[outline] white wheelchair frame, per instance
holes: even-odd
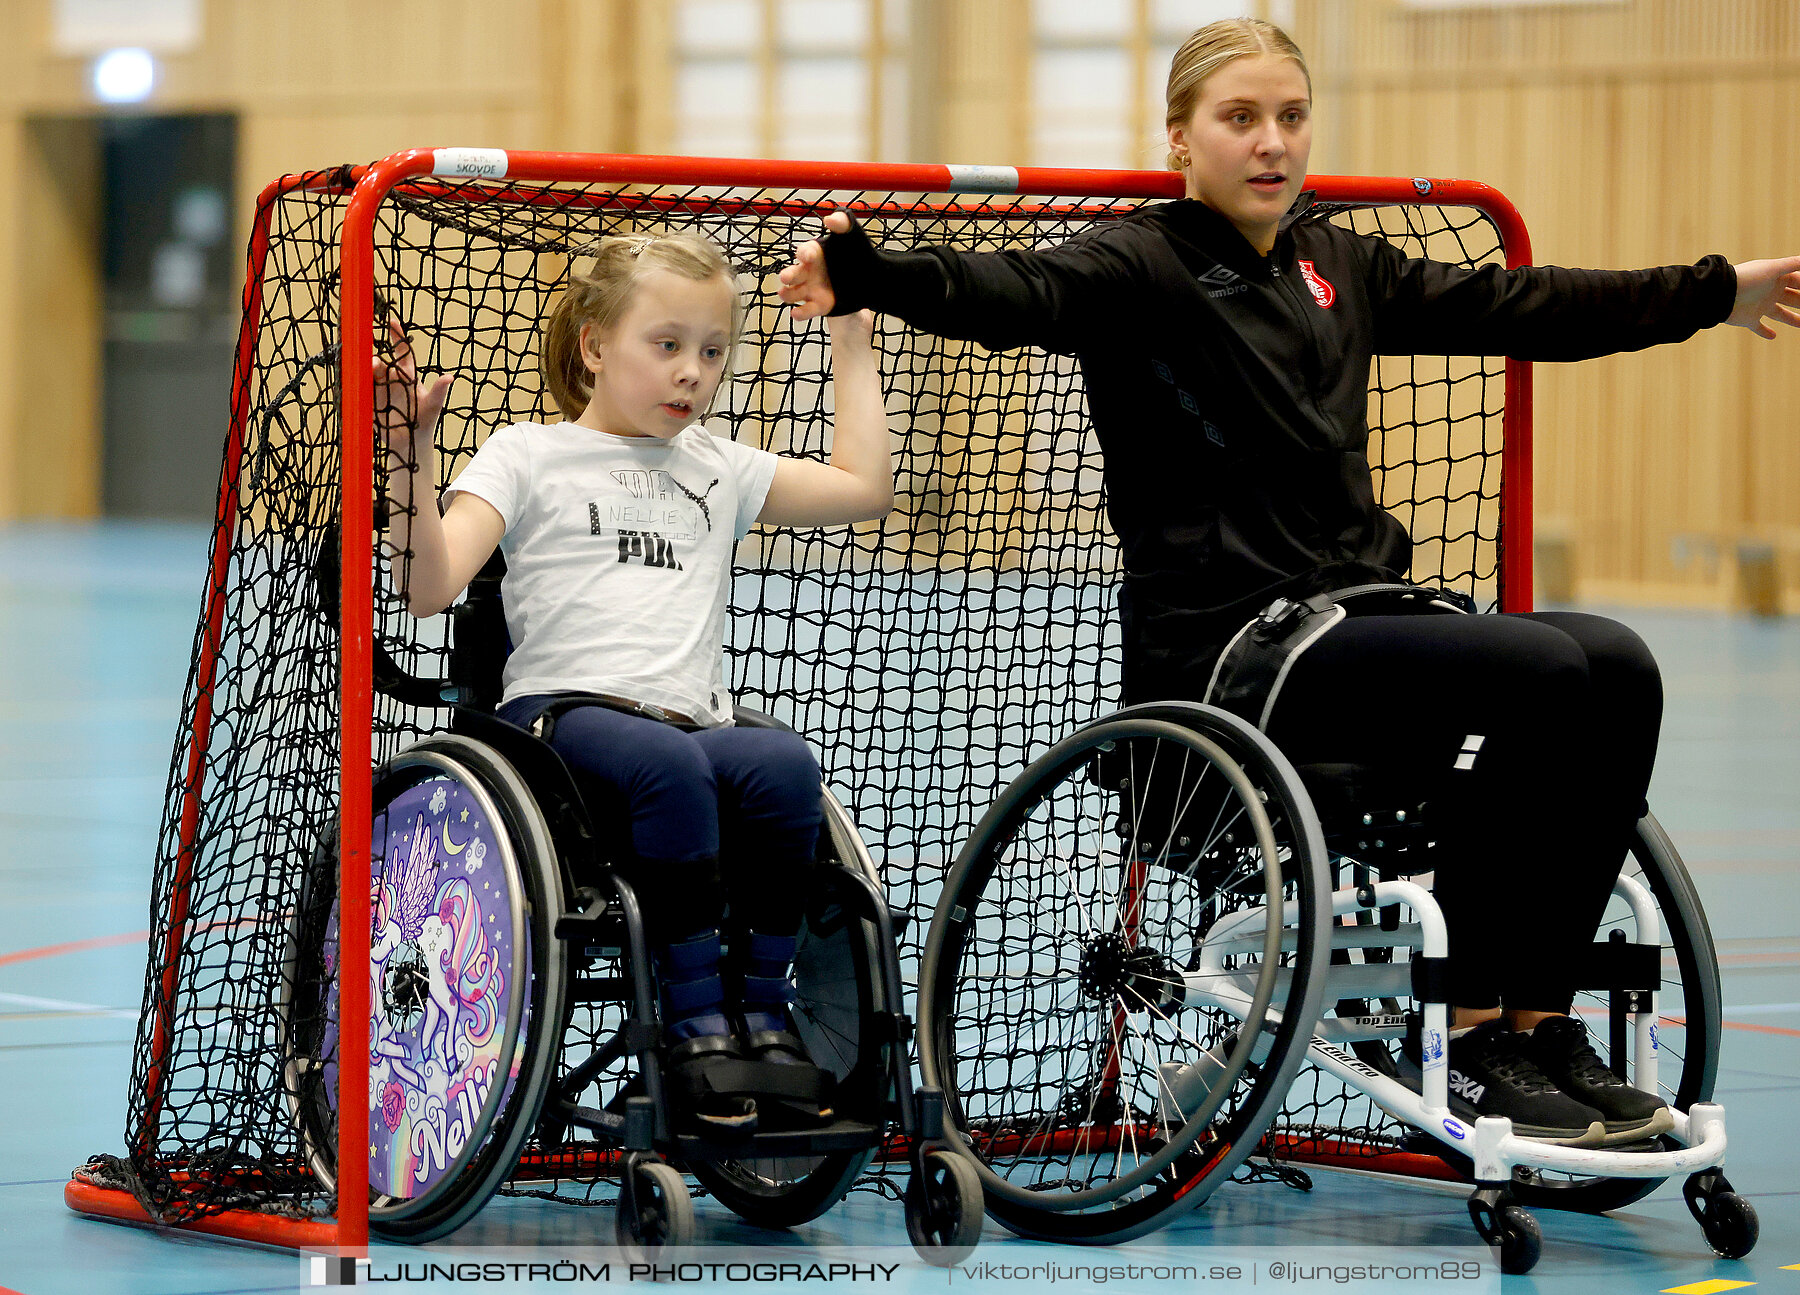
[[[1476,1190],[1469,1207],[1483,1238],[1501,1247],[1505,1271],[1529,1271],[1541,1243],[1534,1219],[1504,1198],[1515,1169],[1525,1167],[1617,1178],[1661,1178],[1722,1168],[1728,1144],[1724,1106],[1711,1102],[1695,1103],[1689,1111],[1671,1110],[1675,1124],[1666,1137],[1683,1145],[1673,1150],[1639,1151],[1554,1145],[1516,1136],[1508,1119],[1482,1116],[1472,1126],[1449,1112],[1445,1047],[1448,1008],[1443,1001],[1422,1001],[1421,1092],[1416,1092],[1345,1050],[1345,1044],[1399,1038],[1407,1027],[1391,1014],[1316,1021],[1305,1058],[1394,1117],[1473,1161]],[[1228,961],[1258,958],[1264,948],[1265,908],[1254,904],[1227,915],[1205,938],[1195,969],[1182,973],[1187,1005],[1215,1008],[1247,1020],[1260,971],[1257,965],[1227,967]],[[1407,948],[1427,959],[1443,959],[1449,950],[1442,913],[1430,891],[1413,881],[1391,880],[1332,892],[1334,918],[1400,904],[1412,910],[1416,920],[1394,928],[1333,924],[1332,949]],[[1326,1000],[1412,997],[1410,962],[1333,963],[1326,972]],[[1657,1093],[1658,995],[1651,991],[1647,1010],[1631,1012],[1635,1046],[1631,1081],[1640,1090]],[[1663,935],[1654,897],[1636,877],[1620,876],[1613,891],[1630,905],[1636,943],[1659,946]],[[1297,931],[1284,928],[1282,948],[1290,953],[1296,947]],[[1264,1029],[1278,1023],[1278,1013],[1269,1013]]]

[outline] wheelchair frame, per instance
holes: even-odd
[[[1355,885],[1326,890],[1320,883],[1327,847],[1309,796],[1304,793],[1291,849],[1278,866],[1293,900],[1318,887],[1331,923],[1325,935],[1254,899],[1207,924],[1187,964],[1159,973],[1172,981],[1159,1000],[1125,1008],[1170,1021],[1189,1009],[1226,1013],[1247,1029],[1199,1056],[1162,1064],[1155,1082],[1157,1122],[1191,1145],[1199,1134],[1191,1124],[1211,1118],[1223,1080],[1239,1083],[1261,1063],[1277,1070],[1276,1083],[1249,1090],[1245,1103],[1280,1106],[1299,1056],[1431,1140],[1441,1158],[1473,1180],[1470,1217],[1509,1273],[1529,1271],[1539,1257],[1542,1233],[1520,1199],[1553,1207],[1608,1209],[1618,1202],[1558,1201],[1552,1190],[1516,1177],[1546,1171],[1614,1180],[1657,1180],[1689,1173],[1683,1194],[1712,1247],[1727,1258],[1747,1253],[1757,1237],[1755,1214],[1720,1171],[1728,1143],[1723,1106],[1709,1101],[1712,1060],[1701,1058],[1698,1094],[1671,1093],[1675,1126],[1652,1151],[1560,1147],[1515,1136],[1510,1121],[1489,1116],[1467,1123],[1449,1111],[1441,968],[1448,944],[1443,918],[1429,890],[1412,880],[1374,880],[1368,863],[1340,851],[1336,858],[1355,867]],[[1252,1149],[1167,1167],[1179,1181],[1160,1209],[1110,1221],[1105,1212],[1142,1170],[1164,1167],[1154,1157],[1088,1191],[1022,1189],[987,1164],[995,1143],[964,1117],[967,1104],[958,1081],[956,982],[963,950],[959,931],[974,924],[1002,852],[1012,849],[1017,821],[1051,804],[1047,817],[1075,831],[1050,798],[1073,753],[1151,739],[1168,727],[1209,734],[1245,765],[1256,787],[1291,787],[1299,773],[1246,720],[1212,705],[1165,701],[1132,707],[1083,727],[1023,772],[970,837],[933,920],[920,1001],[924,1078],[945,1088],[964,1154],[977,1163],[992,1217],[1022,1234],[1107,1243],[1143,1233],[1202,1201]],[[1703,983],[1683,989],[1702,996],[1702,1030],[1717,1031],[1716,959],[1696,900],[1676,893],[1686,874],[1655,818],[1646,815],[1636,828],[1645,872],[1696,911],[1674,915]],[[1388,1011],[1339,1020],[1319,1014],[1322,1003],[1408,998],[1422,1008],[1423,1074],[1419,1093],[1355,1055],[1356,1045],[1394,1039],[1405,1033],[1405,1018]],[[1620,971],[1611,974],[1612,1048],[1635,1044],[1633,1083],[1654,1092],[1658,1083],[1658,995]],[[1646,883],[1622,874],[1613,892],[1628,904],[1633,939],[1603,947],[1622,966],[1637,950],[1662,948],[1659,901]],[[1167,949],[1123,910],[1115,922],[1126,946],[1166,969],[1182,947],[1178,933]],[[1171,872],[1195,869],[1217,844],[1202,841],[1188,862],[1170,857],[1167,839],[1150,865]],[[1107,868],[1140,869],[1152,843],[1128,838]],[[1258,1109],[1235,1126],[1246,1137],[1261,1137],[1275,1111]],[[1297,1003],[1307,1018],[1296,1028],[1269,999]],[[1301,995],[1289,984],[1323,971],[1321,993]],[[1083,985],[1098,941],[1089,933],[1081,957]],[[1381,957],[1351,964],[1350,950],[1385,950]],[[1384,920],[1351,925],[1334,919],[1379,913]],[[1303,1030],[1304,1045],[1272,1056]],[[1258,791],[1264,804],[1293,796]],[[1018,1150],[1001,1145],[996,1162]],[[1402,905],[1416,918],[1397,922]],[[1260,1040],[1250,1058],[1242,1044]]]
[[[912,1083],[907,1048],[914,1030],[904,1008],[894,916],[881,893],[875,866],[849,815],[828,787],[820,786],[825,810],[819,845],[835,855],[841,896],[854,907],[851,923],[869,923],[870,987],[880,998],[859,1022],[883,1055],[883,1073],[875,1079],[873,1119],[840,1117],[822,1128],[752,1132],[741,1137],[709,1136],[674,1129],[657,1052],[661,1039],[659,1005],[640,905],[629,882],[601,864],[601,851],[580,786],[557,752],[532,732],[479,709],[459,705],[452,715],[451,740],[476,747],[518,783],[538,821],[514,847],[550,853],[550,859],[521,860],[520,873],[556,876],[561,894],[545,897],[552,911],[534,925],[553,936],[544,952],[566,978],[575,940],[603,941],[586,952],[625,952],[629,983],[610,1000],[629,1004],[623,1027],[567,1073],[558,1075],[572,1003],[558,982],[552,1010],[538,1014],[529,1028],[560,1030],[547,1067],[526,1040],[520,1052],[541,1083],[513,1095],[528,1126],[559,1141],[573,1125],[615,1144],[621,1191],[616,1223],[617,1242],[633,1253],[693,1243],[696,1225],[686,1186],[667,1160],[700,1167],[695,1174],[749,1222],[781,1228],[809,1220],[846,1195],[857,1173],[898,1129],[912,1170],[904,1200],[908,1233],[918,1253],[933,1265],[948,1266],[966,1258],[979,1241],[981,1196],[975,1176],[945,1141],[942,1092]],[[497,553],[457,610],[451,679],[419,680],[387,662],[381,687],[400,698],[494,695],[484,673],[504,656],[504,623],[499,596],[501,563]],[[711,1164],[752,1160],[772,1161],[852,1152],[835,1180],[797,1211],[735,1199]],[[522,1136],[515,1136],[483,1169],[479,1195],[437,1212],[405,1209],[391,1225],[371,1210],[371,1230],[392,1239],[422,1242],[444,1235],[467,1221],[514,1170]],[[634,1055],[645,1093],[625,1098],[622,1113],[583,1105],[576,1099],[610,1067]],[[769,716],[739,707],[734,719],[745,726],[788,728]],[[338,1179],[321,1146],[313,1149],[314,1172],[329,1182]],[[577,871],[598,873],[613,892],[610,898],[577,880]],[[430,736],[397,755],[389,768],[442,740]],[[478,1139],[472,1137],[463,1157],[472,1165]],[[607,949],[607,934],[622,938],[622,948]]]

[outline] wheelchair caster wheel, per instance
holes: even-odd
[[[1535,1266],[1541,1254],[1542,1236],[1538,1222],[1529,1211],[1511,1202],[1505,1189],[1481,1188],[1467,1202],[1471,1217],[1484,1242],[1496,1248],[1502,1273],[1512,1275],[1527,1273]]]
[[[696,1234],[695,1213],[690,1195],[681,1175],[666,1163],[641,1158],[628,1166],[615,1220],[615,1238],[620,1248],[636,1258],[664,1249],[692,1245]]]
[[[1760,1230],[1758,1217],[1752,1205],[1744,1198],[1733,1192],[1724,1192],[1712,1197],[1706,1218],[1702,1220],[1703,1233],[1714,1251],[1723,1258],[1736,1259],[1746,1255],[1756,1246]]]
[[[978,1244],[983,1220],[983,1198],[979,1179],[971,1163],[951,1151],[935,1150],[927,1152],[907,1183],[904,1204],[906,1228],[915,1250],[931,1265],[948,1268],[967,1258]]]
[[[1733,1191],[1729,1182],[1719,1170],[1713,1169],[1693,1175],[1684,1185],[1684,1194],[1691,1213],[1700,1224],[1704,1235],[1715,1253],[1726,1259],[1736,1259],[1748,1254],[1756,1245],[1760,1231],[1759,1221],[1753,1206],[1744,1198]]]
[[[1500,1211],[1499,1259],[1502,1273],[1512,1275],[1528,1273],[1537,1263],[1541,1254],[1542,1238],[1540,1225],[1530,1212],[1516,1205],[1508,1205]]]

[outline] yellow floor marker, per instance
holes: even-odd
[[[1718,1293],[1753,1286],[1755,1282],[1750,1281],[1723,1279],[1710,1279],[1685,1285],[1665,1289],[1661,1295],[1718,1295]]]

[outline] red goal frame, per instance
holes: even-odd
[[[239,474],[253,390],[271,214],[279,197],[300,189],[350,193],[341,235],[341,355],[371,355],[374,347],[374,233],[378,209],[397,188],[448,198],[467,193],[464,180],[703,186],[776,190],[886,192],[943,195],[946,207],[979,210],[988,196],[1028,195],[1045,199],[1173,199],[1183,195],[1178,173],[604,155],[554,152],[419,148],[393,154],[375,164],[287,175],[263,189],[255,210],[234,373],[232,403],[196,666],[198,687],[167,940],[159,952],[165,1003],[171,1000],[183,932],[206,915],[190,913],[192,869],[224,615],[226,574],[239,497]],[[370,799],[373,613],[370,597],[341,599],[340,932],[343,965],[367,961],[370,943]],[[228,1210],[182,1226],[192,1231],[309,1250],[365,1250],[369,1238],[367,1205],[342,1210],[341,1201],[367,1201],[367,1157],[341,1151],[368,1143],[367,1112],[363,1101],[339,1101],[339,1214],[333,1219],[295,1220],[249,1210]],[[1509,358],[1504,370],[1500,569],[1501,611],[1529,610],[1532,586],[1532,367]],[[367,591],[373,578],[373,455],[371,374],[367,363],[343,367],[341,590]],[[1323,175],[1306,181],[1323,201],[1375,206],[1453,206],[1479,209],[1497,226],[1507,267],[1531,263],[1529,236],[1512,202],[1490,186],[1470,181]],[[65,1203],[82,1213],[144,1223],[151,1218],[131,1194],[75,1180],[65,1187]],[[348,1029],[339,1037],[339,1091],[360,1092],[369,1064],[366,1032]],[[172,1022],[159,1015],[150,1025],[149,1108],[160,1110]],[[367,976],[339,977],[341,1018],[362,1019],[369,1012]],[[485,198],[542,202],[541,193],[503,188],[480,190]],[[1437,1163],[1423,1157],[1406,1171],[1429,1177],[1442,1173]]]

